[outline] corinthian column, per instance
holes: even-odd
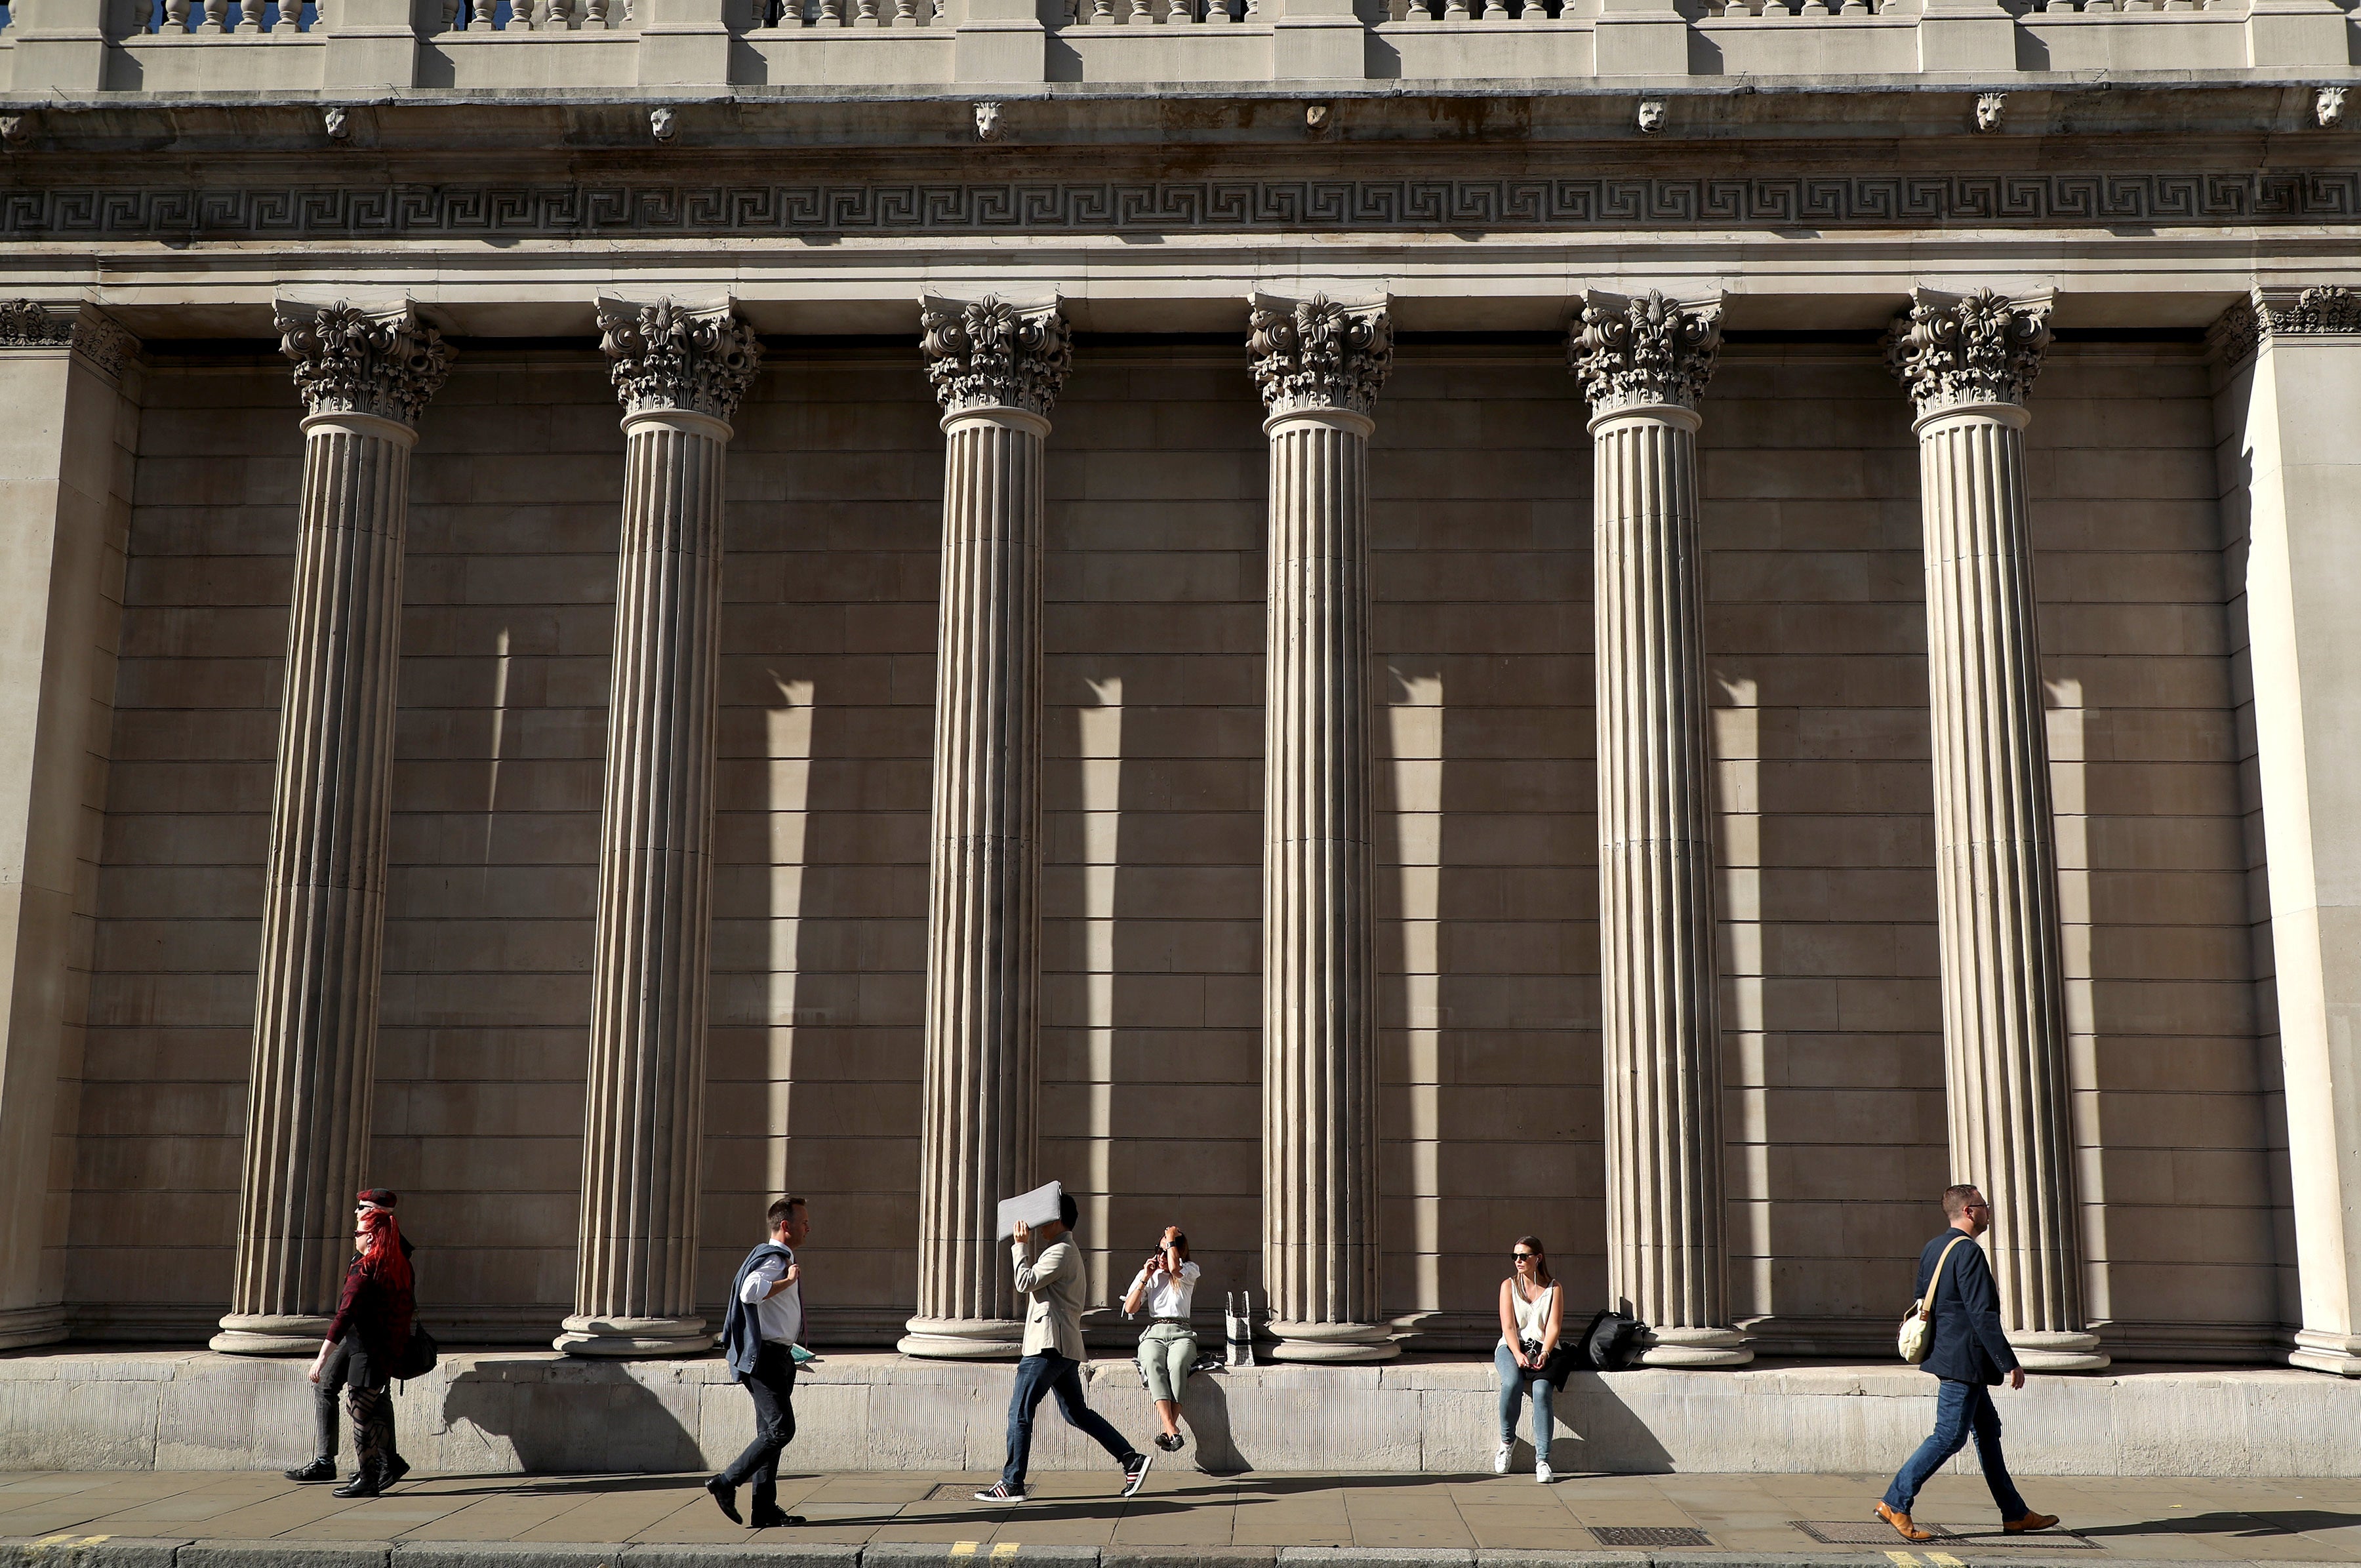
[[[1978,1185],[1993,1207],[1988,1247],[2009,1340],[2029,1370],[2086,1370],[2107,1365],[2083,1323],[2081,1266],[2067,1083],[2056,864],[2025,477],[2026,396],[2049,339],[2048,298],[2018,302],[1983,290],[1960,298],[1920,291],[1888,338],[1889,362],[1915,401],[1920,452],[1947,1088],[1953,1181]]]
[[[1278,1359],[1374,1362],[1398,1354],[1379,1310],[1372,905],[1373,887],[1366,456],[1375,400],[1391,367],[1390,319],[1384,303],[1346,305],[1316,295],[1305,301],[1251,300],[1248,351],[1266,408],[1269,455],[1265,780],[1264,957],[1264,1261]]]
[[[379,993],[408,469],[417,415],[445,378],[451,353],[405,306],[385,312],[280,302],[277,323],[303,405],[304,460],[260,953],[232,1304],[212,1347],[237,1354],[299,1354],[316,1350],[332,1315],[350,1248],[351,1212],[368,1151]]]
[[[649,1355],[699,1353],[712,1343],[696,1309],[696,1261],[705,1082],[713,784],[725,461],[731,418],[760,362],[758,339],[725,305],[705,310],[600,300],[598,319],[622,412],[627,451],[608,733],[575,1309],[555,1347],[575,1354]]]
[[[921,336],[947,438],[938,654],[921,1167],[918,1304],[899,1349],[913,1355],[972,1358],[1015,1355],[1023,1334],[996,1216],[997,1201],[1033,1185],[1038,1039],[1040,589],[1044,451],[1050,410],[1071,364],[1067,326],[1055,303],[1024,308],[990,297],[979,302],[925,301]]]
[[[1696,403],[1713,369],[1720,343],[1719,303],[1684,306],[1653,292],[1630,300],[1590,293],[1570,343],[1570,356],[1594,412],[1598,800],[1609,1294],[1655,1330],[1645,1363],[1691,1367],[1744,1365],[1752,1354],[1728,1322],[1711,795],[1697,492]]]

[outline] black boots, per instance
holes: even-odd
[[[717,1475],[704,1483],[704,1488],[714,1499],[723,1515],[734,1524],[743,1524],[743,1519],[736,1506],[734,1486],[725,1482],[721,1476]]]
[[[330,1481],[337,1478],[337,1465],[334,1455],[322,1455],[315,1458],[303,1466],[286,1470],[284,1474],[287,1479],[293,1482],[309,1483]]]
[[[385,1482],[381,1467],[375,1463],[364,1462],[354,1478],[345,1485],[333,1489],[331,1496],[342,1498],[363,1498],[379,1496],[384,1489]]]

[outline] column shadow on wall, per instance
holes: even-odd
[[[703,1468],[700,1446],[693,1434],[653,1390],[635,1380],[630,1365],[574,1359],[554,1367],[544,1358],[514,1364],[530,1371],[512,1378],[497,1357],[481,1357],[452,1376],[443,1397],[442,1419],[446,1430],[466,1422],[489,1438],[505,1440],[523,1471],[554,1473],[681,1472]]]

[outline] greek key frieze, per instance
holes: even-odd
[[[1764,175],[1694,178],[1600,175],[1544,179],[1440,177],[953,182],[886,178],[835,183],[708,185],[601,183],[488,186],[17,189],[0,193],[0,236],[19,238],[100,236],[228,238],[545,236],[661,234],[1054,232],[1588,228],[1708,226],[2041,225],[2361,220],[2361,170]]]

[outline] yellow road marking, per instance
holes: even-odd
[[[1910,1552],[1889,1550],[1884,1554],[1899,1568],[1917,1568],[1917,1560]]]
[[[1927,1555],[1931,1563],[1940,1565],[1940,1568],[1964,1568],[1963,1562],[1955,1556],[1946,1553],[1929,1552]]]
[[[1002,1541],[994,1544],[991,1553],[992,1558],[996,1561],[1014,1557],[1018,1552],[1020,1543],[1013,1541]]]
[[[972,1541],[953,1542],[950,1555],[954,1558],[971,1557],[976,1552],[979,1543]]]
[[[69,1542],[73,1539],[70,1534],[55,1534],[37,1541],[32,1544],[37,1548]]]
[[[82,1544],[86,1545],[95,1545],[111,1539],[110,1535],[101,1534],[85,1538]]]

